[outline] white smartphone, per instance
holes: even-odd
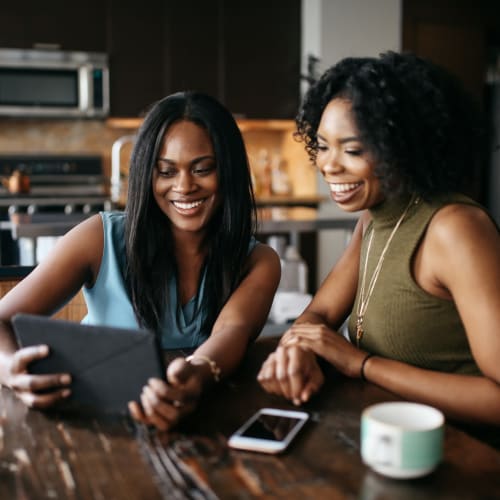
[[[229,438],[228,445],[233,448],[268,453],[279,453],[285,450],[309,418],[309,414],[302,411],[294,411],[271,408],[262,408],[248,420],[234,433]]]

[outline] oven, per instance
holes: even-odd
[[[0,157],[0,175],[2,181],[0,187],[0,265],[35,265],[43,259],[61,235],[75,225],[91,215],[112,207],[109,195],[108,183],[104,174],[101,157],[89,155],[10,155]]]

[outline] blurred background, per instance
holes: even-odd
[[[302,146],[293,140],[293,119],[307,85],[325,69],[345,56],[374,56],[385,50],[408,50],[443,65],[458,76],[483,107],[489,123],[490,145],[484,164],[473,167],[469,194],[489,208],[500,222],[500,131],[500,2],[491,0],[185,0],[168,0],[85,0],[81,2],[24,0],[0,5],[0,48],[34,49],[55,53],[71,51],[104,55],[109,73],[109,109],[100,116],[34,115],[28,111],[14,114],[3,108],[0,80],[0,172],[3,176],[1,198],[5,231],[10,232],[8,209],[13,206],[9,180],[19,165],[12,162],[13,155],[33,171],[32,162],[52,155],[56,159],[40,166],[54,174],[81,166],[73,157],[97,157],[95,176],[101,200],[119,208],[125,205],[127,162],[136,132],[148,105],[167,94],[184,89],[200,89],[220,99],[237,118],[247,146],[259,204],[272,217],[289,217],[275,208],[314,208],[315,217],[335,220],[343,217],[330,200],[328,191],[304,154]],[[344,248],[349,231],[324,228],[320,230],[299,232],[300,252],[309,264],[309,292],[314,292]],[[32,199],[39,182],[48,182],[32,174],[32,193],[18,193],[13,211],[41,210]],[[60,196],[70,192],[69,177],[58,177],[58,191],[45,186],[45,196]],[[66,203],[65,212],[101,209],[100,204]],[[112,197],[113,166],[117,191]],[[80,186],[70,186],[81,198]],[[118,165],[113,165],[113,147]]]

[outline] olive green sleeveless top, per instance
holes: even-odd
[[[479,370],[472,356],[464,328],[453,301],[432,296],[421,288],[412,277],[411,270],[412,257],[434,214],[445,205],[452,203],[478,204],[463,195],[448,195],[430,203],[419,200],[411,204],[406,216],[396,232],[386,253],[384,261],[363,318],[363,332],[359,345],[363,349],[372,353],[427,369],[467,374],[480,374]],[[361,282],[370,235],[375,228],[367,268],[365,288],[366,291],[375,267],[393,228],[408,204],[409,197],[385,202],[369,211],[373,218],[364,234],[361,252],[360,271],[357,295],[349,322],[349,335],[352,342],[356,343],[356,320]]]

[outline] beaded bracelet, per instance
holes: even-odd
[[[191,361],[195,360],[199,360],[204,362],[208,364],[211,372],[215,381],[215,382],[219,382],[221,373],[221,369],[218,366],[215,361],[208,357],[203,355],[189,355],[185,360],[190,363]]]
[[[374,356],[374,354],[372,353],[370,353],[366,355],[361,364],[360,373],[360,378],[365,381],[367,380],[365,376],[364,370],[365,368],[366,363],[370,358]]]

